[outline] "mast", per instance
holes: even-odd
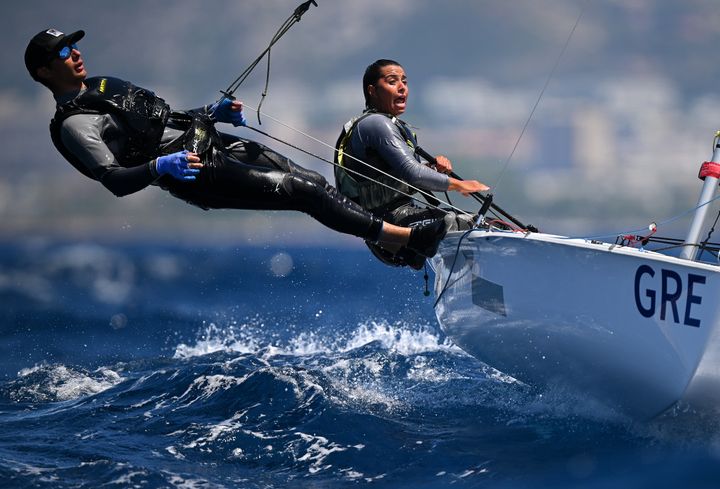
[[[698,177],[704,182],[692,222],[685,241],[685,245],[682,250],[680,257],[684,259],[695,260],[699,250],[698,246],[700,239],[700,235],[704,226],[709,207],[708,203],[715,198],[716,191],[720,178],[720,131],[715,135],[713,155],[711,161],[706,161],[702,163]]]

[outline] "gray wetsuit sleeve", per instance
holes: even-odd
[[[125,167],[121,165],[108,145],[106,139],[120,136],[120,129],[110,115],[79,114],[68,117],[61,125],[61,138],[64,146],[88,168],[94,177],[113,193],[118,196],[124,196],[138,191],[153,183],[158,177],[153,160],[143,164],[131,167]]]
[[[447,175],[438,172],[422,164],[416,159],[412,148],[408,145],[399,128],[388,117],[378,114],[373,114],[360,121],[354,131],[353,137],[364,147],[374,149],[383,161],[389,165],[392,174],[413,186],[430,191],[447,191],[449,184],[449,179]]]

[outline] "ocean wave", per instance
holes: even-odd
[[[194,342],[180,343],[174,349],[174,358],[188,360],[214,354],[239,355],[252,355],[265,362],[303,366],[321,377],[328,388],[324,393],[333,404],[359,410],[398,415],[412,411],[420,405],[429,410],[439,410],[479,405],[513,415],[514,422],[528,417],[579,418],[601,422],[626,423],[627,419],[598,400],[560,386],[549,386],[543,389],[533,388],[500,371],[469,356],[433,327],[385,320],[366,320],[352,329],[332,335],[309,331],[297,333],[282,340],[267,332],[266,322],[258,317],[240,324],[234,323],[223,329],[213,322],[205,325]]]
[[[73,451],[81,442],[93,445],[96,454],[71,471],[59,467],[42,477],[87,477],[130,485],[142,480],[156,480],[160,485],[172,482],[232,488],[232,480],[245,479],[248,487],[287,487],[289,483],[332,481],[345,484],[375,482],[392,486],[412,472],[426,482],[479,484],[501,471],[512,471],[515,461],[493,462],[495,451],[520,443],[541,450],[549,444],[568,443],[569,469],[581,475],[598,471],[598,457],[581,454],[588,439],[629,439],[636,443],[658,440],[589,409],[586,401],[561,390],[539,393],[468,356],[446,347],[411,348],[404,352],[388,348],[380,336],[351,350],[312,354],[241,353],[230,348],[194,356],[139,361],[91,371],[60,365],[41,365],[23,371],[7,387],[20,402],[59,401],[97,393],[94,400],[29,414],[35,420],[56,424],[61,418],[78,437],[69,442]],[[224,467],[222,477],[187,476],[180,467]],[[100,455],[124,445],[139,447],[137,459],[125,451],[113,456],[120,464],[109,463]],[[513,441],[507,443],[494,437],[499,426]],[[443,458],[449,453],[472,453],[472,457],[457,456],[451,461]],[[26,466],[22,471],[29,479],[41,477]],[[352,334],[337,344],[347,347],[357,335]],[[37,432],[38,446],[49,449],[39,441],[47,435]],[[151,452],[151,463],[139,460]]]
[[[305,331],[283,340],[269,336],[264,332],[264,323],[257,319],[242,325],[232,324],[226,327],[219,326],[215,323],[208,323],[199,334],[194,343],[181,343],[175,347],[174,358],[187,358],[219,352],[236,353],[251,353],[262,352],[262,356],[267,358],[280,355],[291,356],[301,356],[344,353],[371,343],[377,343],[384,349],[406,355],[438,351],[445,351],[460,355],[466,354],[446,338],[442,338],[437,329],[425,325],[419,326],[403,322],[390,323],[386,320],[367,320],[352,330],[330,335],[326,332]]]
[[[60,364],[48,365],[44,364],[21,370],[18,374],[18,378],[3,385],[0,391],[3,397],[13,402],[28,403],[68,401],[86,396],[100,393],[122,382],[123,378],[115,371],[106,367],[102,367],[94,371],[90,371],[77,367],[70,367]]]

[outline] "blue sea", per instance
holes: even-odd
[[[0,486],[4,488],[433,488],[440,487],[519,488],[720,488],[720,422],[715,414],[680,405],[652,421],[631,420],[578,393],[544,390],[518,381],[465,354],[441,333],[433,312],[433,296],[425,296],[423,273],[382,266],[364,248],[216,247],[144,243],[117,245],[35,239],[0,243]]]

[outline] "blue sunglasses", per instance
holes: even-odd
[[[58,57],[63,61],[68,59],[71,55],[73,50],[77,50],[78,48],[77,44],[74,43],[70,45],[63,47],[58,53]]]

